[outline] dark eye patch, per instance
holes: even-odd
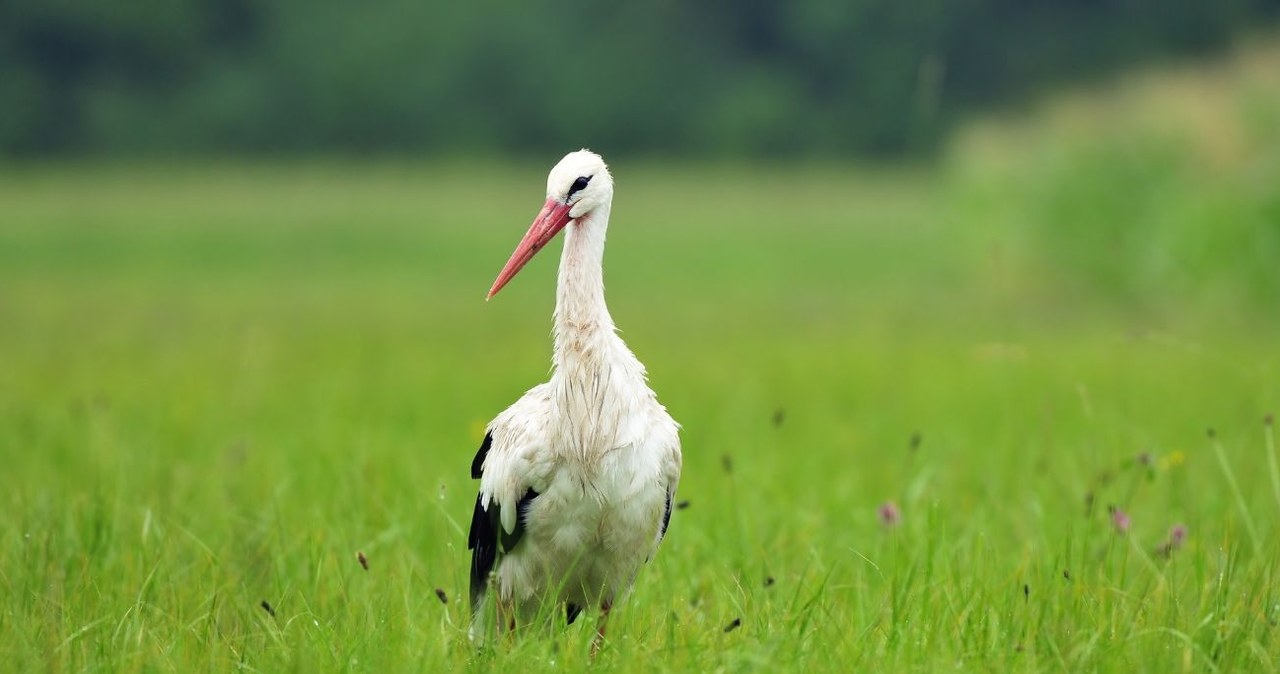
[[[577,178],[572,185],[566,197],[567,198],[571,198],[575,193],[580,191],[586,187],[593,176],[583,176]]]

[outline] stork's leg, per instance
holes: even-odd
[[[597,624],[596,634],[593,640],[591,648],[591,656],[594,657],[603,645],[606,635],[606,631],[609,614],[612,607],[612,600],[607,599],[601,603],[600,614]]]
[[[513,601],[504,601],[499,598],[496,608],[497,614],[496,627],[499,637],[505,634],[508,640],[513,638],[516,627],[516,613]]]

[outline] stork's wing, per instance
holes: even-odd
[[[546,477],[546,468],[537,460],[544,455],[546,430],[551,404],[548,386],[544,384],[533,389],[491,422],[483,442],[472,463],[471,473],[480,483],[468,539],[468,546],[472,551],[470,590],[473,611],[478,610],[486,585],[500,554],[513,550],[523,536],[525,515]]]
[[[672,512],[675,495],[680,478],[682,465],[682,454],[678,431],[679,427],[659,404],[657,406],[656,420],[652,426],[657,430],[651,436],[649,441],[654,452],[661,458],[661,469],[660,478],[666,491],[666,500],[657,542],[662,542],[668,529]]]
[[[499,551],[506,552],[514,548],[524,534],[524,520],[529,506],[540,494],[530,487],[516,505],[516,524],[514,530],[509,532],[501,528],[500,520],[501,506],[495,502],[491,502],[487,510],[483,504],[484,494],[478,494],[469,533],[468,546],[472,551],[472,558],[470,584],[470,597],[473,608],[480,606],[488,577],[496,563]]]

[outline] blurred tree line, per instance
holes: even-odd
[[[930,151],[958,116],[979,107],[1018,100],[1048,86],[1101,73],[1126,63],[1214,49],[1251,26],[1276,16],[1280,0],[786,0],[620,3],[569,0],[430,2],[419,0],[340,1],[162,0],[0,0],[0,153],[10,156],[65,154],[388,152],[394,153],[545,152],[586,145],[609,152],[697,154],[726,156],[887,155]]]

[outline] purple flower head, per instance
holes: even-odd
[[[1187,527],[1180,523],[1171,527],[1167,540],[1157,547],[1156,552],[1159,556],[1166,559],[1170,558],[1175,551],[1181,548],[1184,544],[1188,535]]]
[[[1183,524],[1179,523],[1174,525],[1171,529],[1169,535],[1169,544],[1172,549],[1180,549],[1184,544],[1188,535],[1188,528]]]
[[[901,512],[898,506],[892,501],[887,501],[877,508],[877,515],[882,524],[887,527],[893,527],[899,524],[901,520]]]
[[[1119,508],[1112,510],[1112,524],[1118,534],[1127,534],[1131,525],[1131,519],[1129,515]]]

